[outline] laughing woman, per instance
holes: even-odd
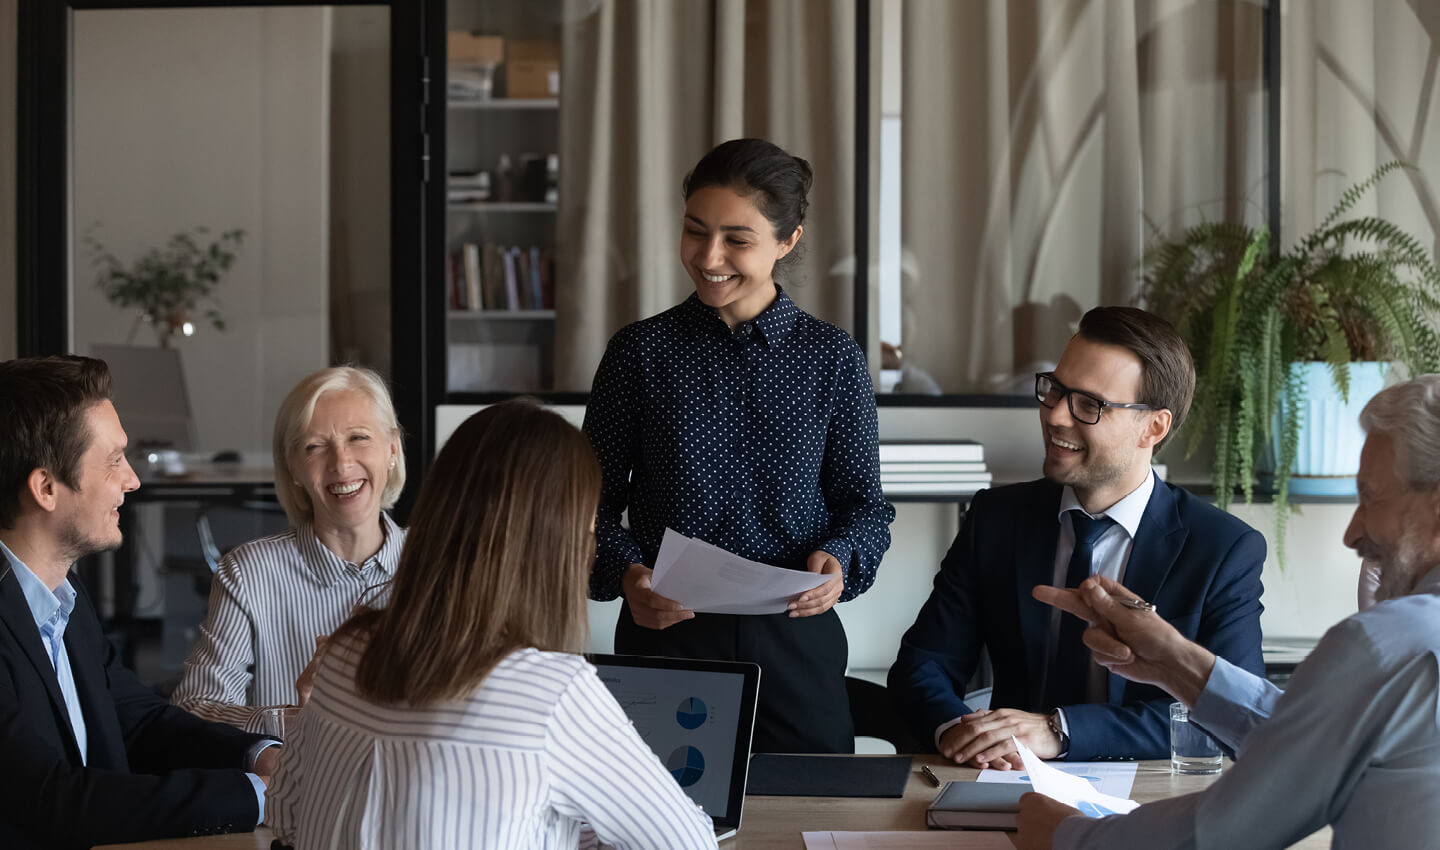
[[[386,513],[404,488],[405,468],[398,422],[384,381],[371,370],[336,366],[304,377],[282,403],[276,419],[273,444],[276,493],[293,527],[285,532],[238,546],[223,559],[214,577],[207,614],[171,702],[196,715],[260,732],[262,708],[299,704],[296,681],[316,651],[316,638],[328,635],[348,617],[367,589],[388,581],[395,572],[406,533]]]
[[[888,542],[893,509],[883,498],[879,481],[876,408],[868,369],[861,350],[846,332],[802,312],[774,280],[796,258],[812,176],[808,163],[761,139],[726,141],[701,159],[684,181],[685,208],[680,245],[682,263],[696,290],[683,304],[623,329],[611,340],[596,375],[584,425],[602,465],[604,486],[597,522],[598,556],[591,580],[592,598],[624,597],[614,644],[623,653],[740,660],[759,663],[763,670],[754,749],[775,752],[850,752],[854,741],[844,682],[848,645],[834,606],[869,589]],[[651,569],[667,526],[758,562],[824,574],[829,581],[793,600],[788,613],[754,616],[695,613],[651,590]],[[629,529],[620,523],[628,509]]]

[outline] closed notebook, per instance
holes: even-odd
[[[949,829],[987,829],[1016,830],[1020,796],[1033,790],[1029,783],[982,783],[971,781],[948,781],[927,809],[926,822],[928,826]]]

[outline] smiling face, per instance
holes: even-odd
[[[1069,413],[1068,398],[1051,408],[1039,408],[1045,447],[1043,473],[1047,479],[1072,486],[1088,511],[1105,510],[1138,486],[1147,472],[1154,448],[1168,431],[1171,412],[1105,408],[1096,424],[1089,425],[1078,422]],[[1125,403],[1137,402],[1143,374],[1139,357],[1124,347],[1093,342],[1077,335],[1070,341],[1053,373],[1056,380],[1068,388],[1085,391],[1106,401]]]
[[[119,525],[119,508],[124,501],[124,495],[137,489],[140,483],[124,454],[128,440],[112,404],[109,400],[92,405],[84,416],[90,443],[81,457],[77,490],[57,483],[55,513],[62,551],[71,559],[118,547],[122,541]]]
[[[399,443],[382,425],[369,398],[362,391],[340,390],[322,394],[316,401],[310,423],[291,452],[289,462],[291,473],[306,491],[313,507],[314,524],[318,530],[351,531],[376,525],[381,508],[381,499]]]
[[[1415,489],[1406,484],[1397,474],[1394,439],[1384,432],[1371,432],[1364,443],[1357,479],[1358,504],[1344,537],[1345,545],[1355,549],[1369,568],[1379,568],[1379,583],[1375,595],[1376,602],[1411,594],[1419,579],[1440,561],[1440,491],[1435,488]]]
[[[717,309],[722,319],[731,327],[754,318],[773,302],[777,294],[773,278],[774,264],[793,249],[804,228],[799,226],[784,242],[776,239],[773,226],[750,198],[727,186],[707,186],[694,191],[687,200],[681,242],[681,259],[702,303]]]

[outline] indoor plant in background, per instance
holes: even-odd
[[[1159,236],[1146,253],[1141,297],[1149,309],[1172,321],[1189,345],[1198,371],[1195,401],[1185,427],[1186,457],[1193,454],[1207,434],[1214,434],[1213,482],[1217,504],[1225,509],[1238,490],[1250,502],[1258,459],[1273,461],[1278,551],[1281,561],[1289,494],[1304,483],[1291,474],[1316,476],[1331,494],[1347,486],[1353,495],[1361,436],[1355,419],[1360,406],[1381,387],[1388,363],[1401,363],[1413,374],[1434,371],[1440,362],[1440,341],[1432,324],[1440,309],[1440,280],[1433,256],[1413,237],[1391,222],[1373,215],[1341,219],[1380,180],[1405,164],[1391,161],[1347,190],[1321,224],[1286,250],[1273,250],[1268,230],[1229,222],[1203,223],[1170,238]],[[1337,437],[1337,429],[1352,428],[1350,437]],[[1309,439],[1323,440],[1313,450],[1305,446]]]
[[[217,309],[218,301],[213,292],[235,260],[235,251],[242,242],[244,231],[240,229],[227,230],[211,241],[204,226],[177,233],[163,246],[147,249],[130,267],[123,264],[97,240],[93,226],[83,237],[93,263],[98,269],[97,285],[111,303],[123,309],[135,309],[137,316],[130,338],[142,321],[155,328],[161,348],[168,347],[169,338],[175,334],[190,335],[194,328],[192,314],[204,307],[204,317],[218,330],[224,330],[225,324]]]

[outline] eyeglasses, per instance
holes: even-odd
[[[352,616],[366,610],[377,610],[384,607],[388,604],[393,584],[393,579],[391,579],[365,588],[350,612]]]
[[[1097,425],[1105,408],[1115,408],[1145,410],[1156,409],[1150,405],[1142,403],[1120,403],[1107,401],[1085,391],[1068,388],[1062,384],[1050,373],[1036,373],[1035,396],[1038,402],[1047,408],[1053,408],[1063,399],[1068,400],[1069,413],[1077,422],[1088,425]]]

